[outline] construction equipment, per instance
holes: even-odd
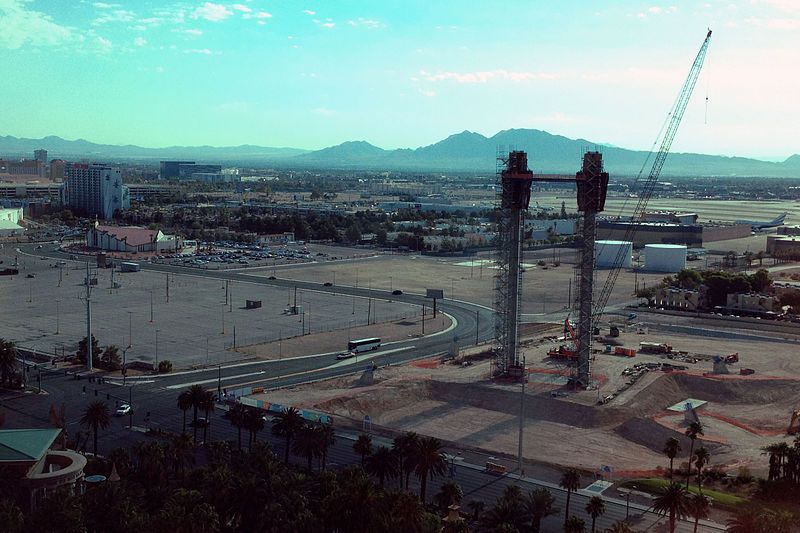
[[[560,345],[557,349],[553,348],[548,351],[548,357],[555,359],[559,359],[576,360],[578,356],[578,351],[577,347],[578,341],[575,331],[568,317],[564,320],[564,339],[566,339],[568,334],[572,341],[572,345]]]
[[[614,348],[614,355],[622,356],[627,357],[635,357],[636,353],[636,350],[632,348],[627,348],[618,346]]]
[[[800,410],[797,410],[792,413],[790,423],[787,429],[787,435],[796,435],[800,434]]]
[[[641,353],[660,354],[668,354],[672,352],[673,348],[672,346],[665,343],[644,342],[640,342],[640,346],[639,350]]]
[[[631,217],[632,222],[626,230],[625,237],[621,240],[632,242],[638,228],[635,222],[641,218],[652,195],[656,184],[689,101],[694,89],[706,55],[712,33],[709,29],[706,36],[696,57],[688,75],[669,114],[669,120],[660,143],[660,147],[655,155],[651,169],[647,178],[643,181],[637,204]],[[622,267],[626,248],[620,247],[617,256],[599,295],[594,304],[592,322],[597,324],[601,317]],[[637,178],[637,182],[641,181],[642,174],[654,152],[650,152]]]

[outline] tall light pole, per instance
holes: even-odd
[[[520,475],[524,475],[523,462],[523,433],[524,429],[525,395],[525,387],[527,379],[527,372],[525,360],[525,356],[522,357],[522,375],[520,412],[519,425],[518,448],[518,470]]]
[[[158,334],[160,330],[156,328],[155,333],[155,367],[157,373],[158,371]]]
[[[57,299],[56,301],[57,317],[57,321],[56,334],[60,334],[60,299]]]
[[[128,347],[132,347],[132,312],[128,310],[129,318],[129,340]]]
[[[87,356],[87,368],[89,372],[93,372],[93,349],[91,323],[91,290],[89,268],[89,263],[87,260],[86,265],[86,277],[85,281],[86,291],[86,324],[87,332],[86,336]]]

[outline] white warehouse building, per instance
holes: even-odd
[[[645,270],[653,272],[658,272],[671,273],[680,271],[686,267],[687,249],[686,245],[660,244],[646,244],[644,249],[645,257]]]
[[[612,268],[618,266],[625,268],[632,268],[632,259],[633,247],[632,242],[628,241],[608,240],[597,240],[595,243],[595,266],[599,268]],[[620,263],[616,263],[619,259]]]

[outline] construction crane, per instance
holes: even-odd
[[[651,169],[641,188],[638,201],[631,218],[632,223],[628,226],[623,240],[632,242],[637,230],[636,221],[640,219],[651,197],[660,174],[697,81],[704,62],[712,33],[709,29],[680,92],[669,113],[669,120]],[[597,324],[602,315],[622,267],[625,251],[624,247],[620,247],[618,254],[598,297],[594,302],[592,323]],[[641,181],[642,175],[653,153],[651,150],[637,178],[637,183]]]

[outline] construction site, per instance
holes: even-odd
[[[551,463],[625,478],[656,474],[666,464],[662,449],[670,436],[681,440],[684,461],[690,446],[684,430],[693,422],[700,422],[706,431],[700,440],[712,454],[712,464],[731,471],[745,465],[757,471],[767,466],[760,456],[763,445],[798,432],[800,364],[793,355],[800,349],[800,331],[788,330],[776,337],[753,325],[752,331],[722,324],[713,328],[685,326],[669,317],[655,314],[642,317],[617,305],[633,297],[629,288],[620,289],[616,281],[628,279],[624,246],[608,269],[595,268],[596,218],[604,209],[609,180],[600,150],[587,151],[575,176],[535,176],[524,151],[498,151],[496,206],[499,214],[497,252],[493,262],[495,343],[464,350],[456,355],[419,361],[400,366],[371,367],[350,376],[259,394],[259,399],[331,413],[340,424],[359,427],[366,423],[399,431],[414,431],[487,454],[504,456],[510,468],[524,469],[527,462]],[[581,216],[578,255],[572,273],[527,265],[522,247],[524,219],[537,182],[575,183],[577,209]],[[638,177],[641,188],[631,219],[636,220],[646,209],[702,67],[711,35],[709,30],[653,151]],[[457,291],[453,281],[449,296],[474,301],[475,291]],[[556,292],[560,295],[541,309],[542,321],[536,320],[537,303]],[[633,243],[637,224],[630,224],[623,242]],[[470,262],[470,281],[474,277],[475,261]],[[562,317],[553,322],[555,307]],[[537,282],[537,290],[524,294]],[[609,314],[609,301],[617,308]]]

